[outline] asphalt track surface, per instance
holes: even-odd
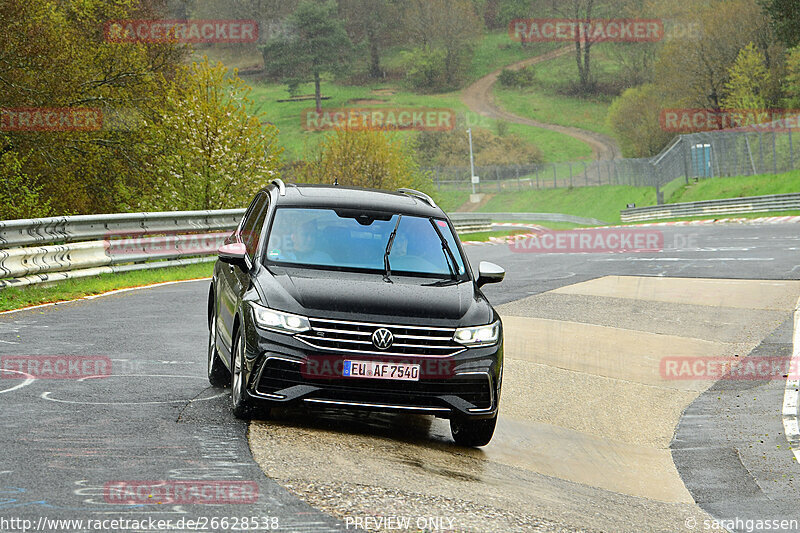
[[[230,415],[228,391],[210,388],[205,380],[207,280],[133,291],[0,316],[0,356],[94,356],[111,358],[112,372],[106,379],[54,380],[1,379],[0,391],[0,519],[30,519],[35,526],[42,519],[159,519],[245,517],[275,517],[281,531],[342,531],[344,524],[306,505],[268,478],[253,461],[246,437],[247,426]],[[473,266],[481,260],[491,260],[508,269],[505,283],[486,287],[486,294],[495,305],[606,275],[621,275],[779,280],[800,279],[800,231],[796,224],[757,225],[666,226],[658,229],[665,235],[663,252],[607,254],[520,253],[505,245],[475,245],[467,248]],[[719,442],[720,435],[769,434],[752,453],[780,453],[780,382],[758,383],[768,391],[755,401],[737,401],[735,387],[749,387],[753,384],[721,385],[698,398],[689,411],[714,420],[697,427],[697,417],[682,420],[673,449],[676,464],[695,501],[717,518],[750,514],[782,516],[798,511],[796,487],[779,473],[754,473],[747,470],[748,457],[730,453],[731,444]],[[105,484],[124,480],[246,480],[258,483],[257,503],[210,505],[149,502],[124,506],[104,498]],[[759,349],[785,351],[791,340],[790,325],[784,323]],[[767,491],[759,476],[778,478]],[[97,528],[72,526],[61,530],[94,532]],[[0,523],[0,531],[19,530],[12,525]],[[198,527],[175,530],[203,530]]]

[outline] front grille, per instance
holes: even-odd
[[[316,379],[303,376],[301,363],[278,359],[269,359],[264,363],[257,389],[258,393],[280,395],[283,390],[298,385],[309,385],[321,388],[310,396],[315,399],[364,402],[414,406],[430,406],[447,407],[446,403],[436,398],[442,396],[456,396],[470,403],[477,409],[487,409],[492,406],[490,382],[486,374],[457,375],[449,379],[420,380],[416,382],[352,378]]]
[[[452,340],[456,328],[441,328],[399,325],[387,325],[311,318],[310,322],[312,331],[295,336],[317,350],[338,352],[401,356],[447,357],[462,352],[465,348]],[[388,329],[393,334],[394,342],[387,350],[380,350],[372,342],[372,333],[381,328]]]

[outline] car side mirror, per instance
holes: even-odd
[[[479,275],[477,281],[478,288],[486,284],[502,282],[505,276],[505,270],[501,267],[493,263],[485,261],[481,261],[479,264]]]
[[[218,254],[219,260],[226,263],[234,266],[238,266],[245,271],[249,271],[250,267],[250,262],[247,254],[247,250],[245,244],[240,242],[233,242],[233,243],[222,245],[218,250]]]

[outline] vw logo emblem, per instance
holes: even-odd
[[[386,350],[392,345],[393,341],[393,335],[390,330],[384,328],[380,328],[375,331],[372,335],[372,342],[378,349],[382,350]]]

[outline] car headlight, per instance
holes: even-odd
[[[284,333],[294,334],[307,331],[311,329],[309,321],[306,317],[277,311],[251,302],[255,320],[257,325],[262,328]]]
[[[491,324],[482,326],[458,328],[455,332],[454,340],[459,343],[468,346],[490,345],[495,343],[499,340],[500,326],[500,322],[498,321]]]

